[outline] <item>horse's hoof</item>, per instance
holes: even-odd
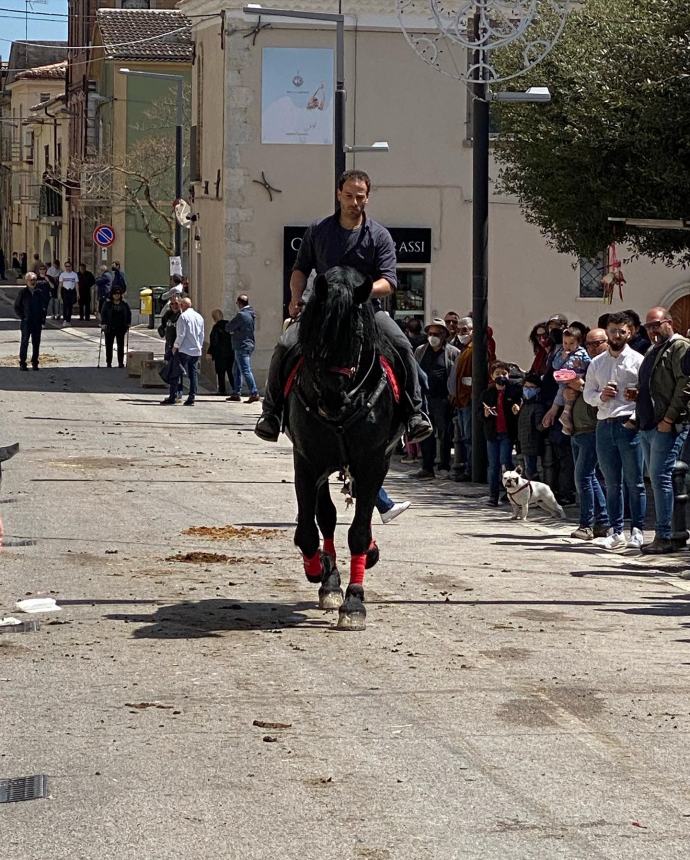
[[[333,611],[339,609],[343,602],[344,597],[343,592],[340,586],[341,584],[340,576],[336,567],[324,571],[321,586],[318,593],[319,597],[319,609],[326,611]]]
[[[379,561],[380,555],[379,549],[375,541],[372,541],[371,545],[367,551],[366,556],[365,569],[369,569],[376,565]]]
[[[364,604],[364,591],[362,586],[354,585],[350,585],[347,589],[344,602],[339,609],[338,629],[343,630],[357,631],[364,630],[366,626],[366,610]]]

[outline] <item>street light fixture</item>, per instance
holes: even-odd
[[[144,71],[133,71],[128,68],[119,68],[119,73],[128,76],[136,76],[175,81],[177,86],[176,95],[176,134],[175,157],[175,200],[182,199],[182,159],[183,137],[183,90],[184,76],[176,74],[159,73]],[[175,256],[181,257],[182,235],[182,229],[176,217],[175,221],[174,244]]]
[[[550,91],[548,87],[530,87],[525,91],[507,91],[488,94],[491,101],[507,103],[550,103],[552,98]]]
[[[334,94],[334,169],[335,177],[334,188],[337,188],[338,180],[346,168],[346,153],[379,152],[389,152],[387,142],[377,142],[370,146],[349,146],[345,144],[345,108],[346,92],[344,82],[344,15],[339,13],[312,12],[271,8],[266,8],[259,4],[248,4],[242,8],[245,14],[250,15],[320,21],[336,24],[336,82]]]

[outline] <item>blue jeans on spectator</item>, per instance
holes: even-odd
[[[385,513],[393,508],[395,503],[393,501],[388,495],[383,487],[381,487],[377,495],[375,502],[375,506],[378,512],[381,514]]]
[[[531,480],[536,480],[538,476],[538,455],[523,455],[526,477]]]
[[[198,369],[200,358],[199,356],[193,356],[180,352],[179,355],[181,364],[183,365],[189,379],[189,384],[188,401],[194,401],[198,390]]]
[[[251,396],[259,393],[256,384],[251,368],[250,359],[252,353],[247,350],[235,349],[234,356],[233,375],[235,394],[241,394],[242,380],[243,377]]]
[[[669,432],[660,432],[656,428],[640,432],[642,448],[653,491],[656,517],[655,532],[659,539],[670,539],[672,535],[672,520],[674,501],[672,478],[672,472],[688,433],[688,428],[684,427],[680,433],[676,433],[674,428]]]
[[[495,440],[487,440],[488,471],[489,494],[491,499],[498,500],[500,487],[501,471],[501,466],[505,466],[508,469],[513,470],[512,450],[513,448],[513,442],[506,433],[497,433]]]
[[[467,474],[471,474],[472,470],[472,405],[464,407],[459,407],[456,411],[456,420],[458,425],[460,440],[465,450],[465,469]]]
[[[580,503],[580,518],[579,525],[583,528],[591,528],[595,525],[608,529],[609,525],[608,514],[606,506],[606,497],[596,474],[597,456],[596,431],[574,434],[571,440],[575,468],[574,475]]]
[[[624,521],[623,498],[623,483],[627,488],[631,515],[631,528],[643,529],[646,515],[646,494],[643,476],[643,455],[640,434],[637,430],[624,428],[627,418],[610,420],[598,420],[596,434],[597,458],[605,480],[607,507],[610,523],[614,534],[622,534]]]

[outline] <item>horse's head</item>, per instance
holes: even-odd
[[[349,393],[355,385],[355,379],[364,359],[370,358],[379,346],[373,310],[368,301],[372,288],[372,279],[348,267],[333,267],[315,279],[313,297],[307,302],[300,321],[299,340],[307,371],[321,412],[325,417],[336,420],[344,414],[350,404]]]

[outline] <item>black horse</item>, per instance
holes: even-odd
[[[391,453],[402,432],[403,414],[399,401],[401,389],[394,374],[392,353],[379,334],[369,300],[373,281],[351,268],[335,267],[316,277],[313,296],[306,305],[299,324],[300,359],[291,373],[287,388],[286,410],[287,430],[294,446],[295,486],[298,504],[298,522],[294,541],[302,552],[308,581],[320,584],[320,608],[339,609],[338,628],[359,629],[365,628],[364,571],[378,561],[378,549],[372,539],[371,522],[376,497],[387,473]],[[355,515],[347,537],[351,556],[350,579],[343,601],[333,539],[337,516],[329,491],[328,478],[333,472],[344,472],[355,501]],[[321,553],[319,528],[325,541]]]

